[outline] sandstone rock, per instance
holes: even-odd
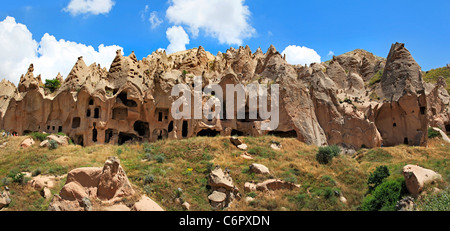
[[[227,197],[225,193],[223,192],[214,191],[211,195],[208,196],[208,199],[212,202],[214,202],[218,204],[223,203],[226,199]],[[218,206],[213,206],[216,207]]]
[[[247,192],[256,191],[256,189],[257,185],[253,183],[247,182],[244,184],[244,190]]]
[[[220,188],[224,188],[227,190],[231,190],[235,187],[234,186],[232,179],[229,175],[224,173],[221,168],[217,168],[217,166],[209,175],[208,180],[209,184],[211,187]]]
[[[26,139],[22,141],[20,146],[23,148],[27,148],[33,146],[31,145],[35,144],[35,141],[31,138],[26,138]]]
[[[76,182],[78,183],[85,188],[96,187],[99,185],[100,180],[100,176],[102,173],[103,168],[89,167],[87,168],[80,168],[72,170],[68,173],[67,178],[66,184],[72,182]]]
[[[236,186],[234,186],[233,181],[228,171],[223,172],[219,166],[215,166],[217,167],[210,173],[208,178],[208,182],[214,192],[210,195],[208,197],[213,208],[220,209],[228,207],[235,199],[240,200],[241,196]]]
[[[445,142],[450,143],[450,139],[445,132],[444,133],[441,129],[437,128],[433,127],[435,128],[431,128],[434,130],[440,133],[440,134],[442,138]]]
[[[274,150],[278,151],[281,150],[282,146],[282,145],[281,143],[272,141],[270,147]]]
[[[246,144],[240,144],[242,145],[238,145],[237,148],[239,148],[241,150],[246,151],[248,148]]]
[[[420,193],[423,189],[425,185],[433,182],[438,180],[442,180],[442,176],[439,174],[431,170],[420,167],[416,165],[408,165],[404,167],[403,168],[403,173],[408,191],[415,197],[419,196]]]
[[[185,201],[182,205],[183,209],[187,211],[191,210],[190,209],[190,204],[189,203]]]
[[[49,146],[49,140],[45,140],[41,142],[40,145],[41,148],[44,148]]]
[[[342,203],[346,204],[347,203],[347,199],[343,196],[340,196],[339,199]]]
[[[270,173],[269,169],[265,166],[260,164],[253,163],[253,164],[249,166],[250,172],[253,172],[257,174],[270,174]]]
[[[47,140],[51,140],[55,141],[58,145],[65,146],[69,144],[69,138],[65,136],[55,135],[49,135],[47,138]]]
[[[99,181],[97,195],[99,199],[104,200],[110,200],[116,197],[122,197],[129,196],[134,194],[134,190],[133,190],[129,181],[123,169],[120,165],[119,159],[115,157],[110,157],[105,163],[101,174],[99,177]]]
[[[114,205],[103,208],[103,211],[131,211],[131,209],[125,205],[123,204],[118,204]]]
[[[83,198],[88,197],[88,195],[83,187],[79,184],[75,182],[71,182],[66,184],[65,185],[61,190],[59,194],[62,199],[72,201],[76,201],[80,200],[80,202]]]
[[[245,202],[249,203],[255,200],[255,198],[251,197],[246,197],[245,200]]]
[[[38,175],[40,176],[33,177],[28,183],[35,189],[39,191],[45,188],[53,188],[57,179],[57,178],[52,176],[48,176]]]
[[[132,206],[131,211],[164,211],[158,204],[149,198],[145,196],[143,196],[139,201],[135,203],[133,207]]]
[[[52,200],[50,204],[49,203],[48,211],[85,211],[83,210],[85,209],[80,206],[78,201],[71,201],[62,199],[59,195],[55,195]]]
[[[231,137],[230,140],[233,145],[238,146],[244,143],[238,138],[236,137]]]
[[[245,152],[240,156],[243,158],[247,160],[253,160],[254,159],[251,155],[246,152]]]
[[[7,206],[11,203],[10,194],[9,196],[9,191],[7,190],[1,193],[0,194],[0,209],[1,209]]]
[[[43,188],[41,192],[41,196],[42,196],[46,199],[50,199],[52,195],[52,194],[49,188],[45,187],[46,188]]]

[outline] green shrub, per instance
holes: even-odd
[[[255,192],[250,192],[246,195],[249,197],[255,198],[257,195]]]
[[[165,157],[164,154],[157,154],[159,155],[155,155],[154,158],[158,163],[162,163],[165,161]]]
[[[50,139],[49,144],[48,146],[50,150],[54,150],[58,148],[59,146],[57,142],[53,140],[51,140]]]
[[[33,171],[32,174],[33,177],[37,176],[41,174],[41,170],[39,169],[37,169]]]
[[[144,178],[144,183],[145,185],[150,184],[154,182],[154,176],[152,175],[146,175]]]
[[[364,198],[361,208],[364,211],[395,211],[395,205],[402,197],[406,192],[406,186],[403,178],[398,178],[400,179],[387,181],[383,183],[376,187],[372,194]]]
[[[316,160],[321,164],[328,164],[332,159],[340,154],[341,150],[338,146],[334,145],[332,146],[319,147],[318,153],[316,155]]]
[[[50,134],[46,134],[37,132],[34,132],[27,135],[29,136],[35,140],[38,141],[42,142],[42,141],[46,140],[46,139],[49,135]]]
[[[23,183],[25,178],[25,174],[21,173],[18,173],[12,177],[13,182],[16,183],[22,184]]]
[[[45,88],[49,89],[52,93],[53,92],[60,88],[61,84],[59,80],[58,79],[54,79],[50,80],[46,79],[48,80],[45,80]]]
[[[367,184],[368,184],[369,189],[369,193],[372,191],[384,181],[384,179],[385,179],[390,176],[389,170],[388,170],[387,166],[378,166],[374,172],[370,173]]]
[[[441,136],[439,132],[434,130],[431,126],[429,129],[428,127],[428,138],[432,139],[431,138],[439,137]]]
[[[382,74],[383,76],[384,70],[382,69],[378,71],[369,81],[369,86],[371,86],[375,84],[380,82],[381,80]]]

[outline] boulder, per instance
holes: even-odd
[[[190,209],[190,204],[189,203],[185,201],[182,205],[182,208],[187,211],[191,210]]]
[[[209,184],[211,187],[220,188],[224,188],[227,190],[231,190],[235,187],[234,186],[232,179],[229,175],[229,174],[224,173],[221,168],[217,168],[217,166],[209,175],[208,180]]]
[[[435,127],[431,128],[435,131],[439,132],[442,138],[445,142],[450,143],[450,139],[445,132],[444,132],[440,129]]]
[[[102,200],[110,200],[117,197],[124,197],[133,195],[136,192],[134,192],[123,168],[121,167],[119,159],[115,157],[110,157],[105,163],[102,172],[99,177],[99,181],[97,193],[98,198]]]
[[[41,148],[44,148],[49,146],[49,140],[45,140],[41,142],[40,145]]]
[[[100,176],[102,173],[103,168],[93,167],[88,167],[86,168],[80,168],[72,170],[68,173],[66,183],[75,182],[79,183],[82,186],[88,188],[93,187],[97,187],[99,184],[100,180]]]
[[[50,204],[49,203],[48,211],[84,211],[84,208],[80,206],[79,202],[77,201],[71,201],[62,199],[59,195],[55,195],[52,200]]]
[[[45,187],[45,189],[44,187],[40,193],[41,195],[42,196],[46,199],[50,199],[52,195],[52,194],[49,188]]]
[[[237,148],[241,150],[246,151],[248,148],[249,147],[245,144],[240,144],[242,145],[238,145]]]
[[[251,155],[246,152],[245,152],[240,156],[244,159],[249,160],[253,160],[254,159]]]
[[[270,179],[256,185],[256,189],[259,191],[273,191],[277,190],[284,189],[292,190],[300,188],[300,185],[295,184],[290,182],[286,182],[281,180],[275,179]]]
[[[238,146],[244,143],[238,138],[236,137],[231,137],[230,140],[233,145]]]
[[[134,205],[131,209],[131,211],[164,211],[158,204],[149,198],[145,196],[142,196],[141,200],[140,200],[134,204]]]
[[[67,136],[53,135],[49,135],[48,137],[47,135],[47,140],[51,140],[55,141],[58,145],[65,146],[69,144],[69,138]]]
[[[404,167],[403,168],[403,173],[408,191],[415,197],[418,197],[421,192],[426,184],[429,184],[438,180],[442,180],[442,176],[439,174],[431,170],[420,167],[416,165],[408,165]]]
[[[1,209],[7,206],[11,203],[10,194],[9,196],[9,191],[7,190],[1,193],[0,194],[0,209]]]
[[[270,173],[269,169],[265,166],[261,164],[259,164],[253,163],[253,164],[249,166],[250,170],[250,172],[252,172],[258,174],[270,174]]]
[[[27,148],[33,146],[31,145],[35,144],[35,141],[31,138],[26,138],[26,139],[22,141],[20,146],[23,148]]]
[[[83,187],[79,184],[75,182],[71,182],[66,184],[65,185],[61,190],[59,195],[62,199],[72,201],[82,200],[83,198],[88,197],[88,195]]]
[[[256,191],[256,187],[257,185],[253,183],[249,182],[246,182],[244,185],[244,190],[247,192]]]
[[[240,200],[241,196],[236,186],[234,186],[233,181],[227,169],[226,169],[225,173],[219,166],[215,166],[217,167],[209,174],[208,181],[213,191],[213,192],[208,198],[212,207],[216,209],[220,209],[228,207],[234,199]]]

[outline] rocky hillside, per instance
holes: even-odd
[[[404,145],[371,149],[361,149],[353,155],[337,154],[326,164],[319,162],[317,158],[321,148],[305,144],[294,138],[280,138],[275,136],[239,137],[238,141],[247,146],[247,152],[238,148],[236,140],[219,136],[215,137],[197,137],[181,140],[162,140],[154,143],[115,145],[100,145],[85,147],[77,145],[61,145],[55,148],[42,148],[37,143],[25,148],[18,147],[26,137],[12,137],[0,140],[0,195],[0,208],[4,211],[45,211],[49,210],[102,211],[158,210],[175,211],[189,210],[194,211],[228,210],[251,211],[328,211],[385,210],[450,210],[449,189],[450,178],[449,159],[450,145],[439,138],[429,139],[429,147],[413,147]],[[430,183],[434,176],[439,177],[437,181]],[[427,170],[408,165],[417,165]]]
[[[169,55],[163,52],[156,52],[139,61],[134,54],[123,56],[119,50],[109,70],[94,64],[87,66],[81,56],[65,80],[59,75],[60,88],[43,85],[41,76],[34,76],[33,64],[21,78],[18,88],[5,80],[0,83],[0,127],[7,131],[21,135],[32,132],[65,133],[77,144],[87,146],[95,144],[123,144],[129,141],[152,142],[162,139],[178,140],[196,136],[235,135],[255,136],[272,135],[295,138],[305,143],[319,146],[336,144],[349,150],[357,150],[363,147],[372,148],[402,144],[421,146],[427,146],[427,130],[430,125],[450,132],[449,96],[444,83],[424,84],[422,70],[402,43],[392,44],[388,57],[384,59],[362,50],[357,50],[335,57],[331,61],[304,66],[288,64],[280,53],[272,45],[265,54],[260,48],[254,54],[249,47],[232,48],[215,56],[206,51],[202,47]],[[175,99],[169,96],[174,84],[183,83],[192,86],[195,75],[202,78],[203,86],[214,83],[225,89],[226,84],[243,84],[258,83],[280,84],[280,124],[275,131],[261,131],[262,119],[209,119],[205,117],[201,119],[177,120],[172,117],[171,106]],[[203,103],[214,96],[203,94]],[[250,106],[247,100],[246,105],[247,113]],[[225,97],[219,101],[225,105]]]

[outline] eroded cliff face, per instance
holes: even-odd
[[[51,133],[63,132],[69,135],[75,143],[82,145],[103,144],[122,144],[128,141],[152,142],[161,139],[181,139],[196,136],[235,135],[247,135],[258,136],[268,134],[286,137],[294,137],[308,144],[323,145],[337,144],[347,148],[376,147],[383,145],[393,145],[407,143],[411,145],[426,145],[426,130],[429,122],[445,127],[448,123],[448,114],[444,115],[450,98],[437,86],[429,86],[430,92],[426,97],[420,68],[402,44],[394,44],[386,61],[364,50],[356,50],[334,58],[328,63],[314,64],[310,66],[290,65],[272,45],[265,54],[259,49],[253,54],[248,46],[213,55],[201,47],[169,55],[164,52],[156,52],[139,61],[133,53],[125,57],[119,50],[108,72],[94,63],[88,67],[80,56],[73,69],[56,92],[50,93],[44,90],[40,76],[34,77],[32,64],[21,80],[17,90],[12,83],[4,81],[0,82],[0,125],[5,130],[22,134],[35,131]],[[202,88],[209,84],[218,84],[225,94],[220,102],[226,109],[226,84],[241,84],[246,85],[257,82],[261,84],[279,84],[280,94],[280,124],[273,132],[260,130],[263,119],[237,118],[236,109],[234,119],[225,118],[221,119],[211,118],[175,120],[172,116],[171,105],[177,98],[171,96],[171,90],[177,84],[187,84],[193,91],[195,77],[202,77]],[[375,74],[385,69],[380,83],[373,85],[367,84]],[[203,105],[214,96],[194,90],[192,95],[201,93]],[[245,107],[248,115],[250,106],[247,99]]]

